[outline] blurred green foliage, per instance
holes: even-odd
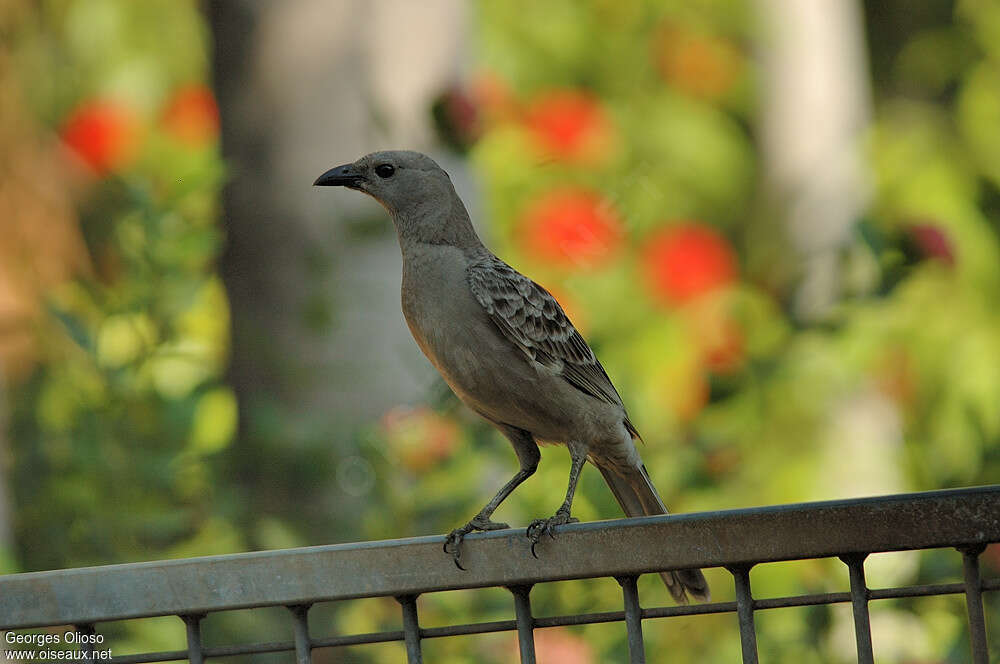
[[[866,8],[877,114],[864,147],[874,179],[874,201],[840,258],[846,292],[823,321],[804,323],[790,312],[796,265],[760,198],[754,15],[741,0],[688,3],[554,0],[543,3],[484,0],[476,6],[479,73],[434,109],[480,176],[496,253],[553,291],[601,357],[646,441],[640,452],[669,507],[686,511],[996,482],[1000,472],[1000,169],[1000,11],[989,1],[932,2],[914,15],[902,0]],[[205,93],[207,34],[195,1],[63,0],[19,6],[9,50],[29,112],[76,156],[64,179],[75,195],[88,268],[45,294],[36,369],[10,391],[11,486],[16,509],[12,571],[446,532],[468,519],[513,472],[517,462],[503,439],[442,390],[421,407],[396,407],[362,433],[349,452],[328,449],[325,429],[279,458],[273,453],[302,426],[266,403],[243,404],[254,438],[236,441],[236,398],[224,379],[229,339],[227,297],[214,268],[222,245],[217,198],[225,175]],[[967,653],[960,598],[940,597],[873,605],[877,652],[884,661],[965,661]],[[757,628],[764,660],[809,662],[852,661],[854,649],[849,607],[817,607],[764,613]],[[647,623],[649,661],[735,662],[740,646],[732,615]],[[565,485],[569,459],[562,448],[545,448],[538,473],[501,507],[496,518],[519,526],[555,510]],[[540,657],[563,662],[622,661],[627,650],[621,629],[600,626],[539,632]],[[844,590],[847,574],[834,561],[805,561],[754,570],[756,596]],[[621,591],[611,579],[538,586],[533,593],[537,615],[617,610]],[[421,597],[422,624],[510,618],[510,597],[493,589]],[[958,556],[941,554],[876,556],[868,564],[871,585],[956,581]],[[334,632],[351,633],[399,628],[396,602],[375,600],[314,609]],[[504,662],[514,657],[515,637],[503,634],[428,642],[429,661]],[[284,617],[234,614],[209,625],[209,640],[286,639]],[[183,625],[165,619],[114,628],[124,650],[178,648]],[[573,508],[583,521],[621,516],[598,473],[586,469]],[[335,654],[363,661],[399,661],[402,646],[394,644]],[[644,605],[669,602],[658,578],[639,580]],[[358,518],[333,532],[323,513],[332,501]],[[308,318],[320,329],[334,314],[330,300],[311,301]],[[728,574],[708,571],[716,599],[732,598]],[[991,634],[1000,633],[1000,598],[990,595]],[[985,557],[990,573],[1000,571],[995,549]]]
[[[85,254],[79,277],[45,293],[37,369],[13,393],[10,438],[15,465],[11,476],[16,504],[16,559],[29,570],[169,556],[196,541],[201,552],[232,550],[234,542],[202,536],[213,520],[220,481],[212,456],[232,442],[236,420],[235,396],[222,380],[227,363],[229,331],[226,294],[213,268],[223,240],[216,220],[223,169],[216,146],[217,118],[210,92],[201,93],[192,106],[191,90],[203,89],[206,72],[205,27],[194,3],[161,2],[137,3],[103,1],[55,2],[23,9],[13,32],[13,54],[26,105],[62,139],[66,156],[65,171],[54,174],[75,190]]]

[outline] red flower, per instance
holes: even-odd
[[[194,84],[178,89],[169,101],[163,114],[162,121],[164,129],[183,142],[196,146],[204,145],[217,139],[219,128],[219,112],[214,96],[207,86],[200,84]]]
[[[608,153],[612,136],[612,126],[598,99],[585,92],[573,90],[559,90],[546,93],[536,98],[527,111],[526,124],[541,149],[554,158],[585,163],[594,163],[604,158]]]
[[[435,125],[442,142],[463,153],[480,138],[484,129],[484,120],[476,99],[469,91],[456,85],[447,89],[434,101],[431,110]]]
[[[65,122],[60,132],[61,139],[78,157],[98,175],[102,175],[126,165],[135,155],[138,145],[138,120],[129,107],[110,100],[97,100],[87,102],[76,108]]]
[[[718,478],[738,472],[743,465],[743,456],[738,448],[732,446],[727,446],[714,449],[704,455],[704,469],[714,478]]]
[[[488,122],[499,122],[509,120],[517,116],[520,112],[517,100],[504,79],[494,72],[484,70],[474,76],[470,84],[470,92],[477,105],[483,112]]]
[[[406,468],[416,472],[422,471],[447,458],[459,443],[462,435],[459,424],[425,407],[414,408],[396,407],[382,415],[381,430],[396,456]]]
[[[538,629],[534,634],[534,644],[537,661],[545,663],[574,664],[593,664],[597,659],[590,645],[582,638],[565,627]],[[512,638],[508,641],[504,661],[512,661],[517,660],[518,647],[516,639]]]
[[[927,223],[913,223],[906,228],[908,235],[913,243],[923,256],[939,260],[949,267],[953,267],[955,263],[955,254],[951,240],[941,228],[935,225]]]
[[[585,190],[566,189],[549,192],[533,202],[522,217],[520,236],[524,241],[527,252],[537,258],[565,266],[594,266],[607,260],[618,246],[621,235],[621,225],[611,208],[595,193]]]
[[[720,336],[705,346],[703,360],[707,369],[716,374],[727,374],[735,371],[742,366],[744,358],[744,339],[742,330],[728,319],[719,332]]]
[[[695,32],[688,28],[668,24],[661,29],[654,43],[654,58],[663,78],[679,89],[693,96],[711,99],[716,99],[726,94],[740,76],[743,66],[743,56],[732,43],[718,36]]]
[[[904,408],[911,406],[916,400],[919,387],[919,375],[912,357],[902,347],[889,347],[876,362],[873,368],[873,373],[876,384],[883,393],[893,399]]]
[[[671,304],[681,304],[730,284],[735,278],[737,271],[735,256],[730,246],[718,232],[706,226],[687,224],[669,228],[655,235],[649,242],[645,251],[644,264],[649,285],[656,296]]]
[[[734,372],[742,367],[745,359],[745,337],[743,329],[731,310],[730,299],[720,292],[721,297],[701,297],[687,305],[683,310],[694,341],[699,351],[700,360],[704,368],[714,374],[726,374]]]

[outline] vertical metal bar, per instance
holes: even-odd
[[[93,664],[94,660],[94,651],[97,645],[94,641],[94,637],[96,633],[94,626],[90,624],[75,625],[76,632],[79,636],[80,650],[82,655],[80,661],[86,664]]]
[[[293,622],[294,638],[296,657],[296,664],[311,664],[311,653],[312,645],[309,633],[308,618],[309,605],[294,605],[288,607],[293,616]]]
[[[738,617],[741,641],[743,664],[758,664],[758,657],[754,618],[754,602],[751,591],[749,574],[751,565],[729,568],[734,577]]]
[[[188,650],[188,659],[190,664],[204,664],[204,660],[201,637],[200,626],[203,615],[186,615],[181,617],[185,623],[186,627]]]
[[[982,598],[982,586],[979,562],[979,556],[986,547],[982,545],[972,547],[959,548],[963,556],[963,565],[965,592],[970,634],[970,645],[974,664],[988,664],[989,658]]]
[[[421,639],[415,595],[408,595],[395,598],[402,605],[402,612],[405,644],[408,664],[422,664]]]
[[[868,607],[869,591],[866,585],[864,569],[864,564],[867,554],[855,554],[841,557],[842,561],[848,566],[850,578],[850,589],[855,627],[857,654],[859,664],[873,664],[874,660]]]
[[[639,601],[637,586],[637,577],[633,576],[620,577],[616,579],[622,587],[623,593],[625,615],[631,664],[645,664],[644,642],[642,631],[642,611]]]
[[[515,586],[509,588],[514,597],[515,611],[519,645],[520,659],[521,664],[535,664],[535,651],[533,634],[534,624],[529,597],[531,586]]]

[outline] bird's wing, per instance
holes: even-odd
[[[622,406],[622,400],[592,350],[570,321],[553,296],[539,285],[521,274],[494,256],[490,255],[473,261],[468,268],[468,280],[472,292],[504,336],[530,359],[550,368],[579,390],[603,401]]]

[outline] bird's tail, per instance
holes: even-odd
[[[649,477],[643,465],[632,468],[624,469],[617,467],[598,467],[609,487],[626,514],[631,517],[654,515],[669,513]],[[673,599],[682,604],[688,604],[688,594],[698,601],[710,601],[710,592],[705,578],[701,571],[696,569],[687,569],[660,573]]]

